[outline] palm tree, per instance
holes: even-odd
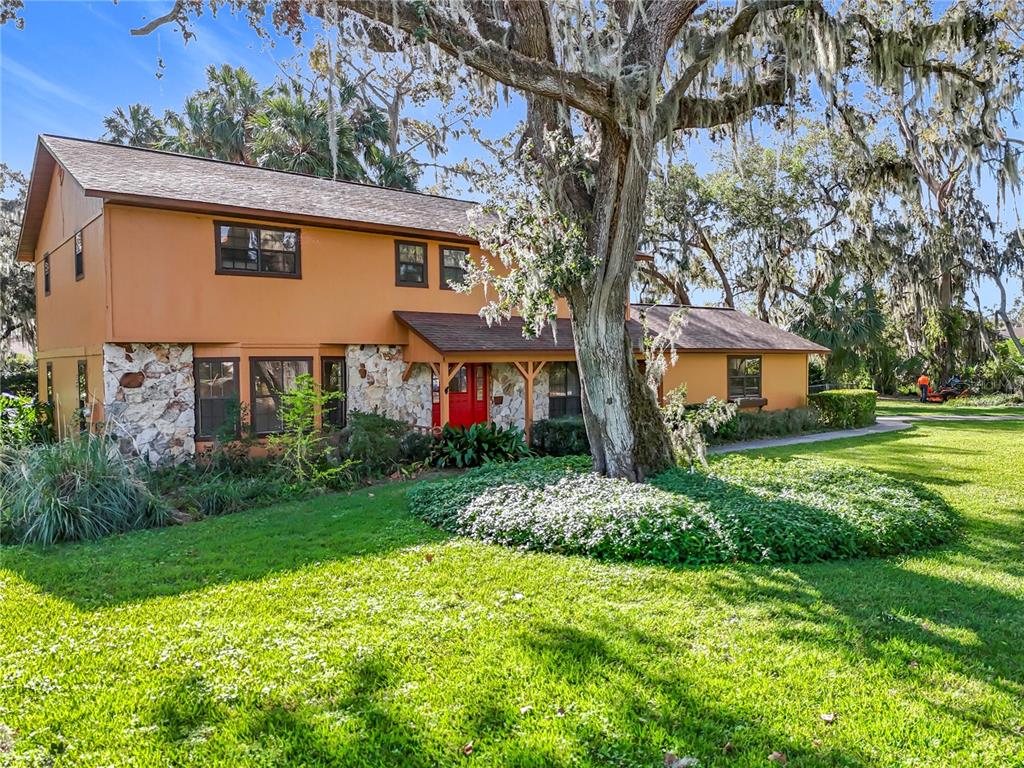
[[[165,137],[165,128],[162,121],[154,115],[151,108],[140,103],[130,104],[127,111],[119,106],[102,121],[106,130],[102,138],[107,141],[137,147],[151,147],[156,145]]]
[[[331,178],[361,181],[367,177],[358,157],[353,125],[344,114],[335,114],[336,153],[332,156],[331,139],[327,104],[323,101],[309,101],[301,90],[297,89],[289,93],[281,93],[268,99],[261,110],[250,121],[252,155],[255,163],[263,167],[304,173]]]

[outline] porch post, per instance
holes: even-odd
[[[526,361],[525,364],[515,363],[514,364],[524,378],[525,384],[525,407],[524,430],[527,444],[529,444],[532,431],[533,414],[534,410],[533,395],[533,386],[535,377],[545,365],[545,361]]]
[[[449,395],[449,386],[452,379],[464,365],[464,363],[455,363],[453,368],[445,358],[440,365],[439,386],[440,408],[440,426],[443,427],[448,424],[450,416]]]

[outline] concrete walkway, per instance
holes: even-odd
[[[877,417],[877,423],[868,427],[846,430],[838,430],[786,437],[755,440],[725,444],[709,447],[708,452],[712,454],[756,450],[880,434],[908,429],[915,422],[986,421],[1024,421],[1024,415],[1016,414],[993,415],[989,414],[968,415],[964,414],[922,414],[920,415],[886,415]]]
[[[858,437],[904,430],[912,426],[909,421],[895,420],[884,420],[880,418],[878,423],[867,427],[847,430],[838,430],[785,437],[755,440],[725,444],[709,447],[708,452],[713,454],[765,449],[770,448]]]

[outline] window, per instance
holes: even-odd
[[[239,362],[237,358],[196,358],[194,362],[196,383],[196,437],[214,437],[222,430],[226,422],[230,419],[234,422],[232,432],[236,434],[239,428]]]
[[[88,427],[88,420],[87,416],[88,398],[87,360],[79,360],[77,366],[78,409],[79,419],[79,427],[80,431],[85,431]]]
[[[324,393],[340,393],[344,396],[346,389],[346,370],[344,357],[323,357],[321,382]],[[330,401],[327,405],[322,416],[324,426],[332,425],[336,427],[344,427],[346,422],[346,413],[344,397]]]
[[[298,230],[285,229],[219,222],[215,226],[217,237],[217,274],[255,275],[287,277],[300,277],[300,247]]]
[[[74,260],[76,281],[84,279],[84,254],[83,231],[80,230],[75,233],[74,240]]]
[[[582,414],[581,405],[581,390],[577,364],[573,362],[556,362],[548,363],[549,375],[549,418],[578,415]]]
[[[396,285],[402,286],[427,287],[427,244],[422,242],[414,242],[396,241]]]
[[[281,431],[282,427],[280,393],[294,388],[296,379],[300,376],[312,374],[312,358],[292,358],[250,358],[251,400],[251,414],[253,429],[256,434],[268,434]]]
[[[469,253],[467,249],[445,246],[441,246],[440,250],[441,264],[441,288],[446,289],[451,289],[465,281],[466,273],[466,263]]]
[[[728,399],[733,400],[744,398],[761,398],[761,357],[735,357],[729,356],[728,361]]]
[[[48,296],[51,292],[50,259],[50,253],[45,253],[43,259],[43,277],[44,295]]]
[[[51,405],[53,404],[53,367],[52,362],[47,362],[45,368],[45,380],[46,402]]]

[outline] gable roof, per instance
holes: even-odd
[[[423,235],[440,234],[447,238],[467,241],[468,211],[478,205],[474,202],[380,187],[179,154],[108,143],[41,134],[38,140],[18,255],[34,251],[54,160],[83,187],[87,196],[170,208],[209,210],[222,213],[272,218],[274,214],[323,224],[346,225],[359,229],[386,227]]]
[[[649,333],[663,334],[668,332],[672,315],[683,309],[681,321],[673,330],[674,345],[681,351],[794,352],[829,354],[829,349],[736,310],[705,307],[683,307],[672,305],[632,305],[628,328],[634,350],[639,351],[643,349],[644,315]],[[538,338],[523,337],[524,320],[517,316],[489,326],[479,315],[431,312],[394,311],[396,318],[442,354],[473,352],[571,352],[575,348],[569,319],[556,319],[556,335],[548,326]]]
[[[655,334],[667,334],[671,330],[674,343],[679,349],[693,351],[766,351],[828,354],[830,349],[735,309],[710,307],[684,307],[677,305],[638,305],[631,305],[631,318],[646,323],[648,330]],[[682,315],[675,328],[670,328],[672,317],[682,309]]]

